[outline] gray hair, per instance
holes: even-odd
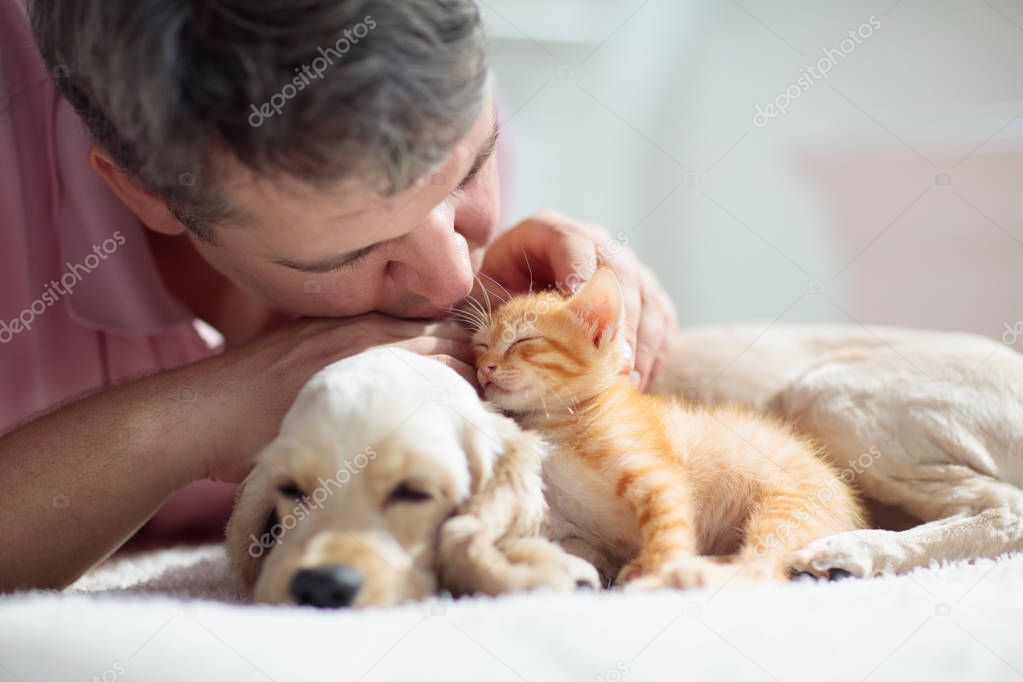
[[[81,116],[95,140],[117,165],[164,199],[183,223],[203,238],[212,239],[212,225],[237,212],[218,196],[216,167],[223,152],[260,174],[281,174],[320,184],[355,176],[372,183],[383,196],[403,191],[440,162],[480,115],[487,71],[479,13],[474,0],[29,0],[30,15],[37,45],[60,89]]]

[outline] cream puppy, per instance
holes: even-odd
[[[539,473],[546,448],[539,438],[521,431],[511,420],[485,407],[467,381],[438,361],[397,349],[377,348],[338,362],[322,370],[304,387],[283,422],[278,437],[258,455],[256,466],[244,483],[227,530],[228,553],[242,583],[259,602],[304,604],[332,608],[395,604],[429,595],[442,588],[458,593],[481,591],[490,593],[533,588],[574,589],[579,585],[598,586],[595,568],[539,537],[547,512]],[[477,500],[485,500],[485,510],[473,507]]]

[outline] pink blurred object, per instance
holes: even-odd
[[[187,486],[171,496],[154,517],[137,533],[131,542],[146,545],[163,545],[223,538],[224,528],[233,508],[237,485],[210,481],[198,481]]]

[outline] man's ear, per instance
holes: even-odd
[[[120,168],[97,145],[92,145],[88,152],[89,163],[96,174],[103,179],[119,198],[150,230],[169,236],[176,236],[184,233],[187,229],[168,208],[165,201],[144,187],[137,181]]]
[[[620,285],[615,275],[609,268],[601,267],[594,274],[569,301],[569,308],[593,330],[593,343],[598,348],[606,342],[613,339],[617,328],[624,317],[624,302]]]

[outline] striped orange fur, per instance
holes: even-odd
[[[473,337],[477,374],[487,398],[527,427],[542,432],[555,448],[545,469],[550,503],[555,516],[555,539],[590,548],[586,555],[606,574],[637,585],[691,587],[739,578],[784,579],[788,554],[823,536],[863,527],[863,513],[855,494],[813,444],[786,425],[738,408],[708,409],[670,399],[641,394],[620,371],[624,364],[624,340],[616,328],[622,312],[620,289],[611,270],[600,269],[580,291],[567,299],[551,291],[516,296],[497,307]]]

